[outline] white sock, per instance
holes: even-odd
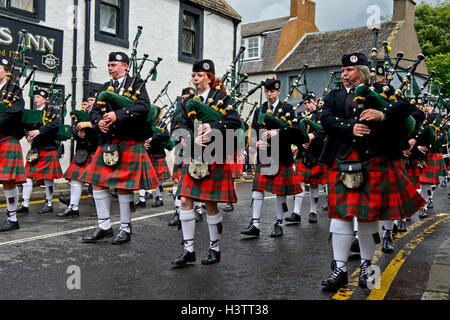
[[[107,230],[111,228],[110,215],[110,210],[111,200],[109,188],[104,190],[96,191],[95,189],[93,192],[93,197],[95,201],[96,209],[98,217],[98,222],[100,229]]]
[[[294,197],[294,211],[292,211],[298,215],[300,215],[301,211],[302,204],[304,197],[304,192],[297,194]]]
[[[175,197],[176,195],[176,191],[177,193],[178,186],[173,186],[172,191],[173,196]]]
[[[139,199],[141,202],[145,201],[146,190],[144,189],[140,189],[139,192]]]
[[[45,189],[47,205],[50,206],[51,206],[51,202],[53,198],[54,190],[54,180],[44,180]]]
[[[220,236],[217,224],[221,222],[222,222],[222,215],[220,212],[213,216],[211,216],[207,215],[207,220],[210,238],[210,249],[212,249],[218,252],[220,251],[219,243],[220,241]]]
[[[394,221],[390,220],[385,220],[381,222],[383,223],[382,224],[384,228],[384,235],[385,235],[387,231],[392,231],[393,229]]]
[[[10,221],[14,222],[18,221],[17,220],[16,212],[18,204],[18,189],[16,186],[16,188],[9,190],[4,190],[4,194],[6,199],[7,205],[7,210],[10,216],[6,218]]]
[[[83,187],[83,183],[79,181],[75,180],[71,180],[70,183],[70,205],[73,210],[78,210],[78,207],[80,199],[82,192]]]
[[[181,208],[181,201],[177,196],[174,202],[176,208]]]
[[[188,210],[186,211],[180,210],[179,218],[181,222],[183,235],[184,245],[184,249],[190,252],[194,252],[194,246],[195,228],[196,226],[194,210]]]
[[[118,196],[120,212],[120,222],[121,220],[120,230],[123,230],[129,233],[131,233],[130,223],[131,223],[132,218],[131,207],[134,201],[134,194],[132,193],[130,194],[123,195],[119,194]]]
[[[157,197],[162,197],[162,193],[161,190],[162,186],[160,185],[156,187],[155,192]]]
[[[286,202],[286,196],[284,195],[278,195],[276,196],[277,202],[277,220],[285,221],[284,220],[284,214],[285,214],[283,206]],[[283,225],[282,223],[279,225]]]
[[[253,203],[253,208],[252,212],[253,224],[256,228],[260,228],[260,221],[264,197],[264,193],[259,191],[255,191],[252,193]]]
[[[426,184],[422,184],[421,187],[421,195],[424,200],[427,201],[428,195],[428,190],[430,189],[430,185]]]
[[[23,184],[22,199],[23,197],[22,205],[26,207],[30,206],[29,205],[29,202],[33,187],[33,184],[32,179],[28,178],[27,177],[27,182]]]
[[[356,217],[353,217],[353,223],[354,233],[356,238],[359,239],[358,236],[358,221]]]
[[[319,190],[317,189],[311,189],[310,192],[310,212],[312,212],[317,213],[317,206],[319,194]]]
[[[350,248],[352,243],[353,235],[349,234],[344,234],[332,233],[332,243],[334,260],[335,260],[338,268],[345,272],[347,271],[347,264]]]
[[[371,261],[373,257],[376,245],[373,236],[378,230],[378,222],[377,221],[373,222],[358,222],[358,237],[360,249],[361,261],[367,260]]]

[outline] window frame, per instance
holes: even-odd
[[[27,20],[31,22],[36,22],[45,21],[45,16],[46,0],[33,0],[34,13],[24,10],[13,7],[11,7],[11,0],[6,0],[6,7],[0,7],[0,14],[3,13],[6,15],[17,18],[21,18]]]
[[[246,48],[246,50],[244,56],[244,61],[253,61],[260,60],[262,55],[262,50],[263,40],[261,36],[250,36],[252,37],[242,38],[241,41]],[[249,57],[250,48],[249,47],[249,42],[250,40],[254,40],[256,39],[258,44],[257,47],[257,52],[258,50],[257,56],[253,57]]]
[[[182,62],[193,64],[199,60],[203,60],[203,53],[204,31],[204,10],[198,7],[193,6],[180,1],[179,25],[178,42],[178,60]],[[195,21],[194,44],[194,51],[192,55],[185,54],[183,51],[183,35],[185,30],[183,20],[185,13],[194,17]]]
[[[129,48],[129,17],[130,7],[129,0],[119,0],[118,24],[117,29],[118,35],[116,36],[110,33],[105,32],[100,30],[100,15],[102,0],[95,0],[95,41],[99,41],[118,46],[125,48]],[[113,7],[113,5],[109,5]]]

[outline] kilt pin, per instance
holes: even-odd
[[[172,178],[172,176],[170,172],[170,170],[165,159],[163,158],[150,157],[151,162],[155,172],[159,180],[167,180]]]
[[[376,157],[363,164],[363,171],[364,181],[361,187],[357,189],[347,189],[339,179],[340,173],[337,169],[337,161],[335,160],[329,169],[328,174],[329,202],[329,214],[330,218],[344,219],[344,218],[355,217],[362,221],[392,220],[396,220],[409,217],[419,210],[426,203],[420,195],[403,170],[402,160],[392,160],[385,157]],[[347,160],[359,160],[356,151],[352,151]]]
[[[2,137],[0,134],[0,181],[11,181],[17,184],[26,182],[26,179],[24,165],[22,154],[22,149],[19,140],[13,137]]]
[[[40,150],[39,156],[39,160],[35,164],[31,164],[27,162],[25,168],[25,174],[27,178],[33,179],[44,180],[48,180],[59,179],[63,177],[62,170],[58,159],[57,150]]]
[[[209,170],[210,174],[206,177],[202,179],[195,179],[190,176],[187,169],[189,164],[183,164],[180,182],[177,191],[177,196],[182,196],[191,198],[195,200],[213,201],[225,203],[236,203],[237,199],[232,178],[232,165],[226,163],[224,164],[218,164],[213,161],[209,166]]]
[[[425,184],[440,184],[439,176],[447,176],[447,171],[445,163],[442,154],[436,153],[432,153],[427,155],[427,166],[420,170],[420,183]]]
[[[257,163],[255,170],[255,175],[252,190],[255,191],[265,191],[270,192],[277,195],[293,195],[298,194],[303,192],[303,189],[301,188],[300,181],[297,176],[292,165],[290,166],[280,163],[279,168],[277,175],[273,176],[269,176],[261,174],[262,165]]]
[[[159,185],[160,183],[142,142],[132,140],[130,141],[114,141],[114,143],[118,143],[120,151],[120,161],[116,168],[112,168],[108,167],[104,164],[102,156],[102,146],[99,146],[87,168],[81,176],[80,181],[87,183],[104,187],[108,187],[127,190],[151,189]]]

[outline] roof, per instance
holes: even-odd
[[[265,32],[272,31],[280,29],[286,25],[290,22],[291,17],[287,16],[288,17],[283,17],[279,18],[244,24],[241,27],[241,37],[243,38],[260,35]]]
[[[276,71],[288,71],[300,69],[305,63],[310,67],[315,67],[335,65],[337,66],[341,65],[341,59],[343,54],[356,51],[366,54],[370,58],[373,42],[373,31],[366,27],[359,28],[349,29],[335,31],[308,33],[301,39],[297,45],[285,59],[276,67]],[[381,24],[378,37],[377,46],[378,52],[382,52],[383,46],[383,42],[387,41],[393,31],[400,24],[396,22],[387,22]]]
[[[187,0],[187,1],[198,5],[211,10],[215,12],[234,19],[240,21],[242,21],[242,17],[228,4],[226,0]]]
[[[265,37],[261,59],[256,61],[248,61],[244,62],[241,72],[249,74],[273,72],[275,66],[281,34],[281,30],[267,33]]]

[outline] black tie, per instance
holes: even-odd
[[[119,85],[119,81],[118,80],[114,80],[113,85],[115,89],[118,89]]]

